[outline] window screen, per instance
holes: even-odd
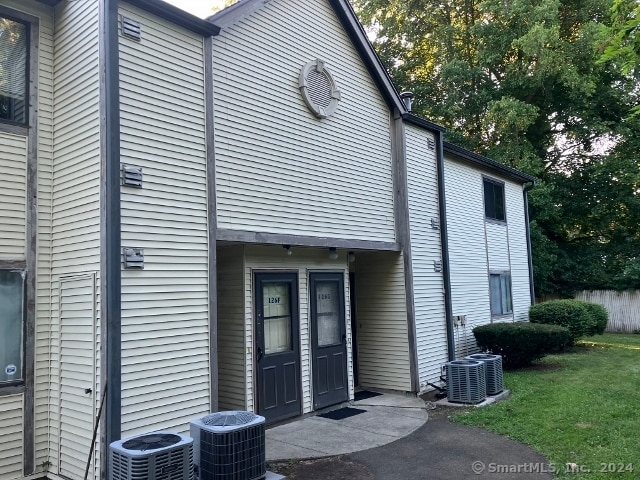
[[[23,124],[27,124],[27,89],[28,81],[27,76],[28,54],[28,25],[0,15],[0,120],[4,120]]]
[[[510,273],[502,273],[498,274],[490,274],[490,297],[491,311],[492,315],[503,315],[511,313],[513,312],[512,304],[511,281],[511,277]]]
[[[0,383],[22,381],[24,313],[24,271],[0,270],[0,332],[2,332],[0,336]]]
[[[488,179],[484,179],[484,193],[485,213],[485,217],[494,220],[505,221],[505,209],[504,188],[504,184],[493,181]]]

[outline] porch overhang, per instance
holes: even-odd
[[[342,249],[380,251],[401,251],[400,243],[392,242],[352,239],[308,236],[259,232],[225,229],[217,229],[216,240],[227,242],[272,245],[285,245],[305,247],[309,247],[328,248],[332,247]]]

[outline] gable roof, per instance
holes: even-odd
[[[496,161],[473,152],[457,145],[445,141],[443,144],[444,152],[454,156],[459,159],[471,164],[483,167],[500,173],[509,178],[517,181],[521,183],[527,183],[537,181],[535,177]]]
[[[377,87],[391,110],[397,109],[402,114],[408,113],[407,109],[384,66],[375,51],[353,9],[347,0],[327,0],[358,53]],[[235,4],[207,18],[211,22],[224,29],[234,24],[265,6],[271,0],[241,0]]]

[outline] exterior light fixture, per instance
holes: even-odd
[[[349,263],[353,263],[355,261],[356,257],[355,252],[351,251],[348,254],[348,259]]]
[[[291,256],[292,254],[291,246],[289,245],[282,245],[282,246],[286,251],[287,256]]]
[[[334,260],[336,260],[338,257],[338,253],[335,247],[330,247],[329,250],[329,259]]]

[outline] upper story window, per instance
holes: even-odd
[[[506,221],[505,206],[505,190],[504,183],[493,180],[491,179],[483,178],[484,190],[485,218],[504,222]]]
[[[0,121],[6,121],[21,124],[27,124],[28,101],[28,45],[29,27],[27,23],[15,20],[4,16],[0,16]]]

